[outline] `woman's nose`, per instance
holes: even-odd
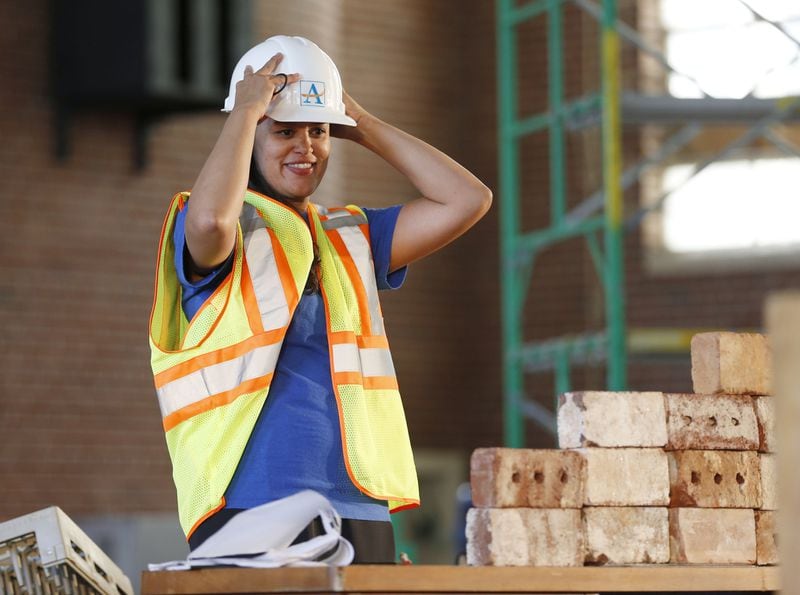
[[[307,130],[299,133],[295,136],[296,139],[295,150],[299,152],[306,153],[313,152],[312,140],[309,132]]]

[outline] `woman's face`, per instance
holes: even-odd
[[[256,129],[254,153],[256,163],[267,182],[278,195],[272,198],[287,199],[294,203],[305,203],[306,199],[315,191],[322,179],[326,170],[330,147],[329,124],[313,123],[279,122],[267,117]]]

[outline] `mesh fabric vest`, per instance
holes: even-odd
[[[325,307],[333,388],[338,408],[345,465],[355,486],[370,497],[387,500],[392,511],[419,505],[417,481],[402,405],[380,310],[365,215],[357,206],[330,210],[310,204],[308,225],[292,208],[248,190],[240,219],[231,271],[190,322],[181,308],[181,290],[175,270],[172,232],[176,214],[186,206],[189,195],[181,192],[172,201],[162,230],[150,327],[151,361],[177,493],[180,523],[187,536],[206,518],[224,506],[224,493],[232,478],[269,391],[281,346],[311,268],[316,242],[321,263],[321,289]]]

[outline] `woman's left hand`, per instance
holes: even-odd
[[[351,126],[339,124],[331,124],[330,131],[331,136],[354,141],[359,142],[363,137],[362,131],[357,127],[363,117],[370,117],[370,114],[361,106],[343,89],[342,93],[345,110],[346,115],[351,118],[356,122],[356,126]]]

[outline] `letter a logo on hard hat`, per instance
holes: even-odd
[[[301,105],[306,106],[319,107],[323,107],[326,105],[325,98],[325,83],[321,81],[309,81],[301,80],[300,85]]]

